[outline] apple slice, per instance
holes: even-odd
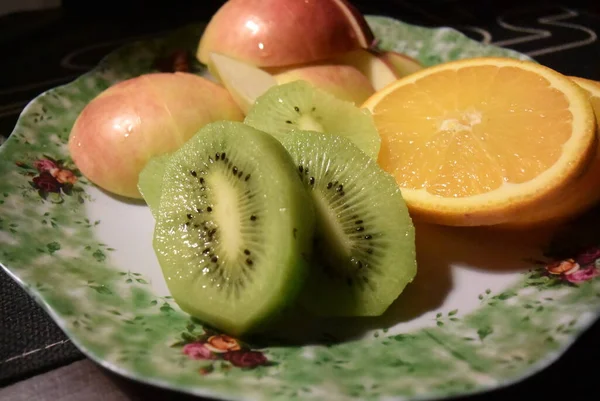
[[[389,63],[384,58],[378,57],[378,55],[372,51],[364,49],[360,49],[345,53],[334,58],[333,61],[339,63],[349,65],[354,67],[364,74],[369,80],[376,91],[381,89],[390,83],[393,82],[401,77]]]
[[[137,186],[139,174],[150,158],[176,150],[205,125],[216,120],[242,121],[244,116],[226,89],[208,80],[193,74],[178,73],[149,73],[117,83],[102,92],[87,104],[77,117],[70,133],[68,146],[71,157],[81,173],[98,186],[111,193],[131,198],[142,198]]]
[[[392,51],[384,51],[377,56],[384,61],[393,68],[398,76],[401,77],[407,76],[424,68],[420,62],[413,58],[405,54]]]
[[[356,68],[348,65],[340,64],[317,64],[294,67],[280,72],[275,75],[278,85],[298,80],[304,80],[340,99],[360,105],[370,96],[375,92],[375,90],[369,79]]]
[[[210,53],[215,52],[226,55],[259,67],[277,67],[304,64],[326,59],[358,48],[368,48],[375,38],[366,21],[356,8],[345,0],[229,0],[213,15],[200,40],[196,55],[200,62],[208,64],[210,60]]]
[[[245,115],[257,98],[273,86],[299,80],[303,80],[327,92],[340,99],[360,105],[375,92],[368,78],[354,67],[342,64],[325,64],[303,65],[286,68],[280,68],[262,69],[222,54],[211,53],[211,74],[223,84]]]
[[[218,53],[210,53],[211,66],[210,72],[216,77],[229,92],[245,116],[256,99],[270,88],[278,84],[276,80],[272,75],[265,71],[252,65]]]

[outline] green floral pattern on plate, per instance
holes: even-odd
[[[456,289],[445,300],[405,319],[395,317],[393,311],[380,319],[357,321],[325,321],[288,328],[245,342],[218,333],[181,312],[167,291],[151,251],[152,217],[143,204],[116,199],[97,189],[79,174],[69,158],[66,145],[70,129],[78,113],[98,93],[121,80],[158,69],[174,50],[192,51],[203,25],[188,26],[168,37],[130,44],[105,58],[98,67],[70,84],[45,92],[28,105],[11,136],[0,149],[0,261],[4,268],[45,308],[81,350],[105,366],[131,378],[200,395],[239,400],[287,400],[292,399],[365,400],[435,398],[480,391],[513,382],[554,361],[597,316],[600,309],[600,283],[595,243],[588,244],[587,253],[562,241],[553,245],[564,253],[547,257],[543,262],[523,262],[524,257],[542,258],[536,247],[513,261],[519,265],[503,274],[493,271],[482,275],[476,262],[468,266],[450,266]],[[477,43],[454,30],[415,27],[389,18],[368,16],[381,48],[404,52],[429,65],[458,58],[489,55],[528,59],[518,53]],[[412,301],[407,293],[398,300],[400,315]],[[464,286],[464,277],[483,286],[471,294],[473,285]],[[442,265],[422,274],[442,277]],[[202,65],[182,62],[202,74]],[[488,253],[487,260],[495,260],[499,254]],[[444,253],[436,248],[430,254]]]

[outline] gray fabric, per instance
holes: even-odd
[[[0,401],[46,401],[50,400],[71,401],[85,400],[90,401],[127,401],[131,400],[121,388],[95,365],[86,359],[17,383],[0,390]]]
[[[52,371],[16,383],[0,389],[0,401],[151,401],[166,400],[189,401],[210,401],[203,398],[189,396],[179,393],[165,390],[128,380],[112,373],[89,360],[84,360],[75,362]]]

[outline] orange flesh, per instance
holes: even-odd
[[[394,176],[401,187],[423,189],[434,195],[453,198],[472,196],[497,189],[505,183],[522,183],[532,179],[552,166],[560,157],[563,144],[570,139],[572,115],[569,109],[569,102],[563,94],[550,86],[550,82],[535,73],[512,67],[478,66],[444,71],[425,77],[397,89],[379,102],[373,112],[382,140],[379,165]]]

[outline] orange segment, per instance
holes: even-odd
[[[583,90],[568,78],[539,64],[506,58],[475,58],[446,63],[416,72],[389,85],[371,96],[362,106],[371,110],[382,140],[381,150],[378,160],[381,166],[395,177],[414,216],[430,222],[455,225],[497,224],[510,220],[511,215],[559,191],[587,165],[593,153],[595,123],[591,107]]]
[[[600,140],[597,140],[595,155],[588,168],[584,170],[583,174],[575,180],[557,196],[549,201],[521,215],[514,221],[504,225],[508,227],[521,228],[544,224],[553,224],[565,221],[585,211],[600,201]],[[577,77],[569,77],[586,91],[593,109],[597,123],[600,124],[600,82]]]

